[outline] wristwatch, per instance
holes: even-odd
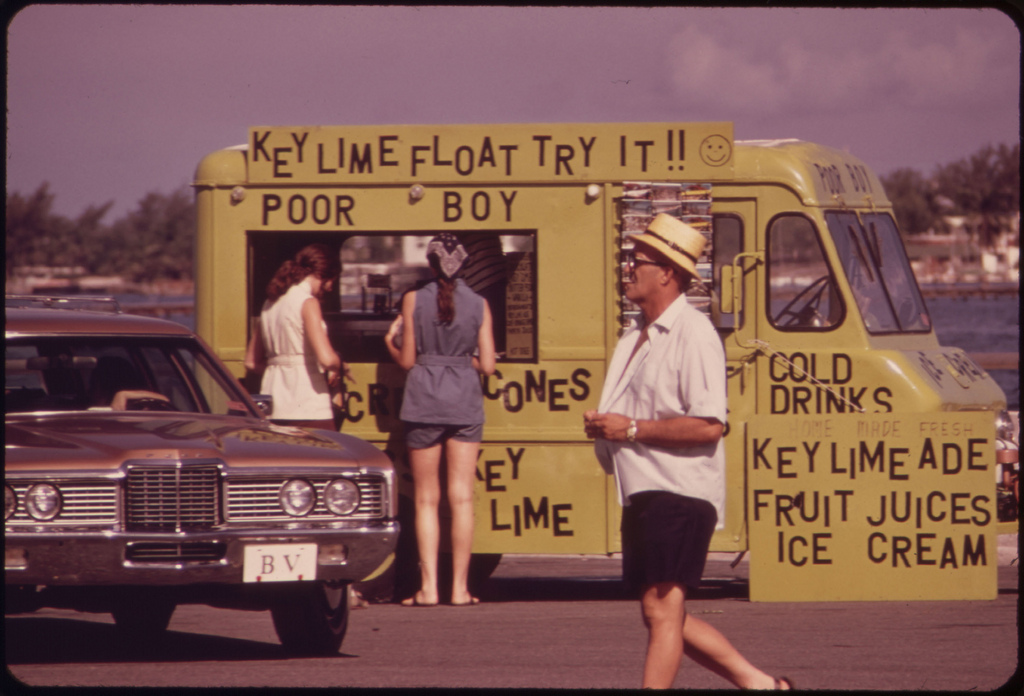
[[[637,433],[637,424],[636,420],[631,420],[629,426],[627,427],[626,434],[627,440],[630,442],[635,442]]]

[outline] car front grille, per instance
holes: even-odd
[[[170,542],[166,543],[132,543],[128,545],[125,551],[126,560],[133,563],[148,563],[152,564],[169,563],[208,563],[219,562],[225,557],[227,545],[222,542],[189,542],[179,543]]]
[[[231,522],[256,520],[263,521],[294,521],[299,518],[289,516],[282,509],[278,500],[278,494],[281,487],[290,478],[282,477],[261,479],[236,479],[227,481],[227,519]],[[386,485],[383,477],[362,475],[350,478],[358,486],[360,494],[360,505],[351,515],[339,517],[328,511],[322,499],[325,486],[336,477],[303,477],[315,487],[318,499],[313,510],[301,519],[312,520],[374,519],[384,517],[386,509]]]
[[[125,488],[125,529],[131,531],[174,532],[208,529],[218,525],[220,517],[219,491],[220,473],[218,466],[209,464],[187,465],[176,462],[168,464],[149,464],[128,466]]]
[[[56,519],[48,521],[38,521],[29,516],[24,504],[20,502],[14,514],[6,524],[29,524],[44,527],[105,525],[113,525],[117,522],[118,504],[118,482],[113,480],[100,480],[102,481],[59,482],[62,503],[61,512]],[[15,491],[18,501],[23,501],[32,483],[13,480],[8,480],[7,484]]]
[[[278,497],[281,486],[293,477],[283,475],[233,478],[223,477],[219,465],[208,460],[201,463],[185,463],[173,461],[129,463],[123,483],[123,530],[129,532],[173,533],[216,529],[226,523],[366,520],[384,518],[388,513],[387,479],[378,475],[358,475],[347,477],[357,484],[360,494],[360,505],[352,514],[340,517],[328,511],[323,501],[324,488],[337,476],[302,476],[316,489],[317,501],[313,511],[300,519],[286,514],[281,507]],[[16,493],[19,504],[13,516],[6,522],[7,526],[29,525],[38,528],[119,526],[119,482],[115,480],[52,481],[60,490],[62,501],[61,513],[52,521],[37,521],[28,516],[23,501],[32,483],[8,479],[7,483]],[[144,555],[151,551],[139,550]]]

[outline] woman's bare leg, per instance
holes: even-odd
[[[415,512],[415,526],[421,578],[421,587],[413,597],[403,603],[408,605],[417,604],[436,604],[439,600],[437,581],[437,574],[440,527],[438,511],[440,499],[440,486],[439,473],[441,453],[441,444],[429,448],[409,450],[410,467],[412,471],[414,482]]]
[[[472,603],[477,600],[470,595],[468,584],[468,574],[472,548],[474,525],[474,501],[473,494],[480,443],[465,442],[449,439],[446,446],[448,481],[447,495],[451,511],[452,556],[453,560],[453,580],[451,600],[453,604],[463,604]]]

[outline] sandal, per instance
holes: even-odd
[[[424,602],[420,602],[418,598],[415,595],[400,602],[401,606],[408,607],[436,607],[440,604],[438,602],[428,603]]]
[[[480,604],[480,599],[472,595],[469,600],[470,601],[457,603],[452,601],[451,606],[457,607],[461,607],[474,606]]]

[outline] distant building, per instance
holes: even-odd
[[[934,230],[906,237],[906,247],[915,275],[920,283],[997,282],[1019,283],[1019,226],[1020,218],[1019,213],[1004,222],[1003,230],[986,249],[978,244],[977,223],[967,216],[947,216],[943,218],[945,230],[940,232]]]
[[[119,276],[103,276],[87,275],[84,267],[25,266],[13,268],[12,276],[6,283],[5,292],[12,294],[97,295],[107,295],[123,293],[127,290],[125,280]]]

